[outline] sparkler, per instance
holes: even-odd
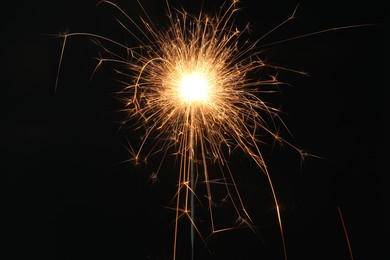
[[[184,217],[188,218],[192,226],[192,249],[193,247],[193,229],[197,231],[202,240],[204,239],[196,224],[194,217],[194,199],[197,180],[201,179],[206,188],[207,207],[209,211],[212,234],[229,228],[218,229],[214,220],[214,205],[213,190],[215,185],[223,185],[227,199],[232,203],[240,225],[245,224],[253,229],[253,223],[247,211],[227,162],[227,155],[223,152],[225,148],[230,152],[237,148],[251,157],[268,179],[276,207],[276,212],[282,237],[283,250],[287,259],[279,205],[274,187],[259,146],[259,133],[265,132],[279,141],[283,141],[273,129],[280,119],[278,115],[279,110],[265,103],[259,96],[263,86],[281,84],[275,76],[267,79],[249,78],[248,74],[252,73],[257,74],[261,69],[273,67],[264,62],[254,50],[255,45],[240,46],[239,41],[244,33],[235,27],[232,18],[236,10],[237,1],[233,1],[224,12],[214,17],[209,17],[202,13],[197,16],[193,16],[183,11],[172,12],[167,4],[170,27],[166,30],[158,30],[149,18],[142,20],[145,30],[140,30],[148,42],[142,45],[141,52],[132,51],[133,61],[128,62],[131,71],[136,72],[134,82],[126,87],[122,92],[129,116],[139,118],[141,126],[147,129],[144,141],[132,157],[135,162],[139,161],[146,142],[154,132],[156,140],[164,140],[158,150],[167,151],[172,146],[180,161],[175,208],[176,213],[175,224],[173,258],[176,259],[178,232],[178,220]],[[208,167],[211,161],[220,165],[220,177],[214,178]],[[132,18],[127,18],[136,25]]]
[[[265,63],[256,49],[258,41],[252,44],[246,43],[241,46],[240,41],[245,41],[243,35],[247,29],[240,31],[232,21],[237,9],[238,0],[224,5],[216,17],[211,17],[201,12],[198,16],[193,16],[183,11],[171,10],[170,4],[166,1],[169,24],[168,29],[160,30],[155,26],[139,1],[145,15],[139,24],[116,4],[109,1],[102,1],[98,4],[107,4],[116,8],[142,35],[142,40],[122,22],[118,19],[120,25],[141,43],[141,48],[130,48],[103,36],[87,33],[69,33],[64,35],[64,42],[60,60],[61,64],[67,38],[71,36],[91,36],[110,57],[100,59],[96,69],[103,63],[112,62],[125,65],[125,70],[120,72],[133,80],[120,93],[129,120],[137,117],[137,127],[147,129],[137,150],[130,146],[132,156],[131,161],[138,163],[159,152],[165,155],[173,149],[180,162],[175,200],[175,228],[173,242],[173,259],[176,259],[179,228],[178,221],[185,216],[191,223],[192,258],[194,255],[194,231],[205,242],[205,238],[199,229],[194,218],[195,208],[195,199],[201,203],[201,196],[195,192],[197,185],[205,185],[207,205],[211,226],[211,234],[234,229],[234,227],[219,228],[214,221],[215,200],[213,190],[222,185],[224,194],[223,203],[230,202],[234,209],[237,226],[246,226],[254,230],[254,224],[246,208],[232,172],[228,164],[228,156],[235,150],[239,150],[248,155],[265,175],[269,183],[276,208],[284,255],[287,260],[281,215],[276,193],[259,145],[262,141],[259,134],[267,134],[279,142],[284,142],[302,152],[281,138],[278,133],[279,124],[284,125],[279,116],[279,110],[261,99],[260,94],[276,92],[280,83],[275,75],[263,79],[249,75],[262,75],[260,70],[267,69],[277,70],[286,68],[276,67]],[[127,51],[130,58],[121,56],[110,50],[100,43],[101,40],[114,43]],[[146,152],[146,156],[141,158],[148,140],[156,141],[154,148]],[[219,176],[209,170],[209,164],[217,164],[219,168]],[[273,29],[273,30],[293,18],[294,14],[288,19]],[[151,177],[157,179],[159,168]]]
[[[137,1],[144,15],[138,22],[113,2],[103,0],[99,3],[113,6],[126,20],[118,20],[119,25],[140,43],[141,47],[129,47],[105,37],[88,33],[73,33],[65,34],[60,64],[62,59],[67,38],[78,35],[91,36],[103,49],[107,57],[100,59],[96,69],[102,64],[112,62],[123,66],[118,72],[127,78],[126,85],[119,94],[125,105],[124,110],[128,116],[125,122],[137,120],[135,128],[146,130],[138,147],[130,146],[131,161],[137,164],[157,154],[163,154],[164,159],[170,152],[178,158],[179,168],[177,175],[177,190],[173,200],[175,214],[173,246],[173,259],[177,258],[179,230],[179,220],[187,218],[191,225],[191,242],[193,251],[195,231],[203,242],[208,238],[200,231],[195,218],[195,202],[202,205],[203,195],[207,198],[205,207],[209,214],[210,235],[236,228],[234,227],[220,227],[215,220],[216,203],[226,204],[228,200],[233,209],[237,226],[245,226],[255,231],[255,226],[247,210],[239,188],[235,180],[235,174],[229,167],[229,155],[237,150],[248,156],[265,176],[268,181],[273,199],[281,237],[281,246],[286,260],[287,256],[280,206],[272,180],[263,156],[261,145],[267,135],[278,142],[286,144],[296,150],[303,157],[308,155],[280,136],[280,127],[287,128],[279,115],[281,111],[275,106],[263,100],[262,94],[278,92],[278,86],[282,84],[276,76],[277,71],[290,69],[267,64],[262,58],[258,46],[259,41],[294,17],[295,11],[292,16],[251,44],[245,38],[246,27],[242,31],[236,27],[234,21],[238,1],[234,0],[231,4],[225,3],[216,16],[209,16],[202,12],[195,16],[172,8],[166,0],[168,25],[165,29],[156,26],[139,1]],[[107,41],[123,48],[128,54],[125,58],[105,46],[101,41]],[[207,194],[198,194],[195,189],[202,184]],[[162,164],[150,177],[156,180]],[[223,199],[218,203],[215,190],[222,194]],[[210,165],[218,165],[218,172],[210,170]],[[139,34],[128,28],[128,24],[136,28]],[[153,142],[152,150],[146,148],[148,142]],[[293,71],[302,74],[306,73],[299,71]]]

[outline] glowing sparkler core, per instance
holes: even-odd
[[[210,96],[210,92],[212,87],[204,75],[197,72],[192,73],[183,75],[180,82],[179,87],[180,96],[183,101],[190,103],[197,101],[202,102],[208,101]]]

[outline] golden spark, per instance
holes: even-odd
[[[141,47],[129,47],[103,36],[87,33],[69,33],[64,35],[64,45],[61,53],[60,64],[63,56],[66,41],[69,36],[91,36],[103,49],[107,57],[100,59],[96,69],[105,62],[112,62],[124,65],[118,72],[127,78],[126,85],[119,94],[125,105],[124,110],[128,116],[126,122],[136,120],[135,129],[146,129],[138,147],[131,146],[132,161],[136,163],[143,161],[154,155],[171,153],[175,155],[180,163],[177,175],[177,190],[174,196],[175,224],[173,243],[173,259],[177,258],[179,226],[179,219],[187,218],[200,239],[205,242],[206,238],[200,230],[194,217],[194,199],[203,206],[202,199],[206,198],[205,207],[208,213],[210,225],[210,235],[240,227],[246,226],[255,231],[255,226],[242,198],[240,189],[235,180],[235,175],[229,167],[229,154],[240,151],[251,159],[265,176],[269,184],[275,206],[275,211],[280,231],[285,260],[287,255],[280,207],[273,182],[264,159],[261,146],[264,142],[264,135],[270,137],[276,141],[290,146],[300,153],[302,158],[308,155],[280,136],[280,127],[288,130],[279,115],[281,111],[275,106],[266,102],[261,95],[280,91],[278,86],[282,84],[276,77],[278,71],[291,69],[269,65],[262,59],[258,44],[261,39],[294,17],[295,11],[292,16],[278,25],[260,39],[250,44],[245,37],[248,27],[241,30],[234,23],[238,1],[234,0],[230,5],[226,3],[215,16],[208,16],[202,11],[196,16],[172,8],[166,0],[168,24],[167,28],[157,27],[144,9],[141,3],[137,1],[144,14],[138,22],[113,2],[109,1],[98,2],[114,7],[125,20],[116,19],[121,27],[139,42]],[[228,201],[232,205],[237,226],[221,227],[215,221],[216,205]],[[100,42],[105,41],[127,50],[128,56],[119,55]],[[161,165],[151,175],[151,181],[157,182]],[[207,194],[199,194],[195,191],[202,184]],[[211,169],[210,165],[218,165],[218,171]],[[135,27],[139,34],[130,29],[128,25]],[[147,143],[152,142],[152,149]],[[217,191],[224,194],[215,195]]]
[[[166,151],[172,147],[180,162],[175,208],[176,213],[175,224],[173,258],[177,258],[178,220],[186,216],[203,241],[204,239],[193,217],[193,197],[199,197],[195,190],[197,180],[201,179],[205,187],[212,234],[233,228],[217,228],[214,218],[215,203],[213,190],[216,185],[223,185],[226,196],[234,208],[238,225],[244,224],[253,229],[253,223],[242,199],[232,171],[228,165],[228,154],[234,149],[239,149],[250,157],[266,176],[270,185],[275,205],[285,256],[287,258],[281,215],[276,193],[259,145],[262,141],[259,136],[265,133],[283,143],[276,130],[280,120],[279,110],[261,99],[261,93],[270,91],[269,85],[277,86],[281,84],[274,75],[264,79],[251,76],[258,75],[265,68],[279,69],[266,64],[255,50],[255,45],[239,44],[244,32],[236,28],[232,18],[237,10],[237,1],[233,1],[224,12],[212,18],[202,13],[195,17],[183,11],[171,12],[168,4],[169,28],[164,30],[157,29],[150,20],[141,20],[145,29],[141,31],[147,41],[138,52],[132,49],[133,59],[123,61],[128,64],[130,73],[135,72],[134,80],[122,92],[129,117],[138,119],[138,123],[146,129],[144,141],[133,155],[135,161],[139,160],[147,140],[152,135],[158,140],[163,140],[155,150]],[[219,177],[215,177],[216,173],[210,173],[208,165],[217,163],[220,167]],[[121,11],[114,3],[103,1],[116,7]]]

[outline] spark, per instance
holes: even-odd
[[[280,116],[280,109],[264,100],[263,95],[280,91],[278,86],[285,84],[277,79],[277,72],[281,70],[293,71],[302,74],[306,73],[268,64],[264,61],[258,48],[259,41],[294,17],[296,8],[290,17],[275,27],[254,43],[250,43],[245,37],[248,27],[241,30],[234,24],[234,18],[238,10],[238,1],[224,4],[216,16],[208,16],[202,11],[196,16],[174,9],[166,0],[168,28],[158,27],[153,22],[139,1],[137,1],[144,15],[139,17],[139,22],[131,17],[115,3],[110,1],[100,1],[99,5],[106,4],[115,8],[125,20],[116,19],[120,26],[140,43],[140,47],[129,47],[103,36],[87,33],[69,33],[64,35],[64,44],[61,52],[60,65],[63,58],[66,40],[71,36],[83,35],[91,37],[101,46],[106,57],[99,60],[95,70],[104,63],[115,63],[122,66],[117,72],[124,77],[125,87],[118,94],[123,103],[127,117],[124,123],[136,121],[134,129],[145,129],[139,146],[132,145],[129,149],[132,156],[129,160],[137,163],[159,154],[163,154],[161,162],[156,170],[151,174],[150,180],[153,184],[160,180],[159,173],[163,160],[168,154],[172,154],[178,158],[179,164],[177,175],[177,190],[172,200],[175,206],[171,207],[175,212],[173,247],[173,260],[177,257],[179,233],[179,220],[187,217],[192,227],[192,241],[195,231],[204,243],[213,234],[245,226],[256,232],[255,225],[247,209],[236,181],[235,174],[229,166],[229,156],[239,151],[250,158],[267,179],[275,206],[275,214],[278,222],[281,238],[281,246],[286,260],[287,255],[281,211],[273,182],[264,158],[261,145],[266,142],[267,136],[276,142],[286,144],[296,150],[302,157],[308,155],[280,136],[281,128],[288,130]],[[232,206],[234,213],[232,217],[235,226],[221,226],[215,219],[216,206],[228,203]],[[195,214],[194,199],[208,211],[210,226],[209,235],[203,234],[197,224]],[[119,54],[102,44],[103,41],[124,49],[128,55],[124,56]],[[206,193],[200,197],[196,190],[201,184]],[[215,170],[211,165],[217,165],[219,169]],[[129,27],[136,27],[136,32]],[[56,85],[58,84],[58,71]]]
[[[126,105],[127,114],[132,118],[137,118],[139,125],[147,129],[144,139],[163,140],[156,149],[160,151],[166,151],[172,148],[179,159],[178,188],[175,196],[176,206],[173,258],[176,259],[179,230],[179,218],[187,217],[201,239],[205,241],[193,217],[193,200],[197,185],[190,185],[200,178],[205,186],[212,235],[227,228],[217,227],[214,218],[215,212],[214,193],[217,189],[212,177],[217,173],[209,171],[209,163],[217,163],[220,167],[220,176],[223,192],[233,206],[236,216],[236,226],[246,225],[254,230],[254,224],[246,208],[239,189],[235,181],[234,174],[228,166],[228,156],[224,151],[235,147],[250,156],[267,178],[276,207],[276,213],[282,238],[282,245],[285,257],[287,259],[280,208],[272,181],[259,146],[259,135],[265,133],[280,141],[280,136],[273,132],[280,118],[278,109],[268,104],[259,97],[263,89],[267,92],[266,86],[277,86],[282,83],[273,75],[264,79],[250,78],[250,74],[259,74],[263,68],[273,68],[265,63],[254,49],[255,45],[239,45],[245,31],[240,31],[233,22],[233,17],[237,10],[236,1],[226,7],[226,10],[215,17],[210,17],[201,12],[198,16],[193,16],[183,11],[172,12],[167,2],[168,9],[169,27],[165,30],[158,30],[151,21],[141,20],[145,29],[139,29],[147,41],[138,52],[133,51],[134,59],[128,62],[129,72],[133,72],[133,82],[127,85],[121,93]],[[142,153],[146,146],[144,141],[139,148],[136,157]],[[112,2],[104,1],[121,11],[119,7]],[[194,177],[194,162],[197,162],[196,175]]]

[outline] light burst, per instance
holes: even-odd
[[[242,199],[233,173],[228,166],[228,155],[234,149],[247,154],[267,177],[276,207],[276,212],[282,237],[283,249],[287,259],[279,205],[273,185],[259,145],[262,141],[258,136],[266,134],[281,142],[285,142],[277,135],[277,127],[280,123],[279,110],[261,99],[261,92],[275,91],[280,83],[275,76],[260,78],[262,69],[280,69],[266,64],[255,49],[256,44],[241,43],[245,29],[241,31],[235,26],[233,17],[236,11],[237,0],[232,2],[225,10],[214,17],[210,17],[203,13],[193,16],[183,11],[171,12],[168,4],[169,28],[161,31],[153,25],[152,21],[141,20],[145,29],[141,31],[148,41],[138,52],[132,50],[133,59],[128,62],[129,70],[134,76],[133,83],[129,84],[122,92],[126,104],[128,115],[139,119],[138,123],[147,130],[142,144],[134,154],[134,160],[138,161],[147,141],[152,134],[154,140],[160,140],[160,144],[154,147],[160,151],[167,151],[172,149],[179,158],[180,163],[175,208],[176,214],[174,242],[174,259],[177,251],[178,221],[184,217],[188,218],[200,237],[204,240],[203,236],[198,228],[194,216],[194,197],[199,198],[196,189],[199,179],[205,187],[207,203],[211,226],[210,234],[233,228],[229,227],[220,228],[214,221],[215,202],[214,196],[215,186],[223,186],[224,193],[234,209],[238,225],[245,225],[253,229],[253,223]],[[209,163],[219,164],[219,175],[209,172]]]
[[[186,218],[192,226],[191,235],[193,242],[195,231],[203,242],[209,235],[245,226],[255,231],[255,225],[245,205],[240,189],[235,180],[235,174],[229,166],[229,156],[234,152],[240,152],[248,156],[265,176],[269,184],[275,206],[275,212],[281,235],[281,246],[286,260],[287,254],[284,236],[280,207],[274,186],[263,156],[261,145],[270,137],[278,142],[291,146],[303,157],[308,155],[282,138],[279,133],[281,127],[287,129],[279,115],[281,111],[277,107],[264,101],[263,95],[279,91],[280,82],[276,76],[278,71],[289,69],[268,64],[261,57],[258,44],[260,39],[250,44],[246,36],[248,26],[241,30],[235,25],[234,18],[236,14],[238,1],[227,2],[215,16],[209,16],[202,12],[195,16],[173,8],[166,2],[168,27],[157,27],[139,2],[144,15],[140,17],[138,22],[112,1],[102,1],[98,4],[107,4],[115,8],[124,19],[117,19],[120,26],[139,42],[140,47],[129,47],[105,37],[88,33],[69,33],[64,35],[64,43],[61,55],[62,60],[67,37],[80,35],[91,36],[103,49],[104,58],[100,59],[96,69],[103,63],[115,63],[122,66],[116,71],[125,78],[125,86],[119,95],[125,106],[124,110],[128,117],[124,123],[137,121],[132,127],[144,130],[139,147],[132,145],[129,149],[132,156],[129,160],[137,164],[155,155],[166,157],[167,153],[175,155],[179,163],[177,174],[177,190],[172,199],[172,208],[175,212],[173,247],[173,259],[176,259],[178,248],[179,221]],[[218,205],[228,203],[233,207],[235,225],[223,226],[215,222],[215,215]],[[203,210],[208,212],[210,227],[207,235],[198,228],[194,204],[203,205]],[[120,55],[102,43],[107,42],[123,48],[128,55]],[[151,175],[152,182],[159,180],[160,165]],[[196,191],[201,185],[207,194],[200,194]],[[269,33],[293,18],[295,14],[274,28]],[[210,165],[218,165],[217,170]],[[129,28],[136,28],[137,32]]]

